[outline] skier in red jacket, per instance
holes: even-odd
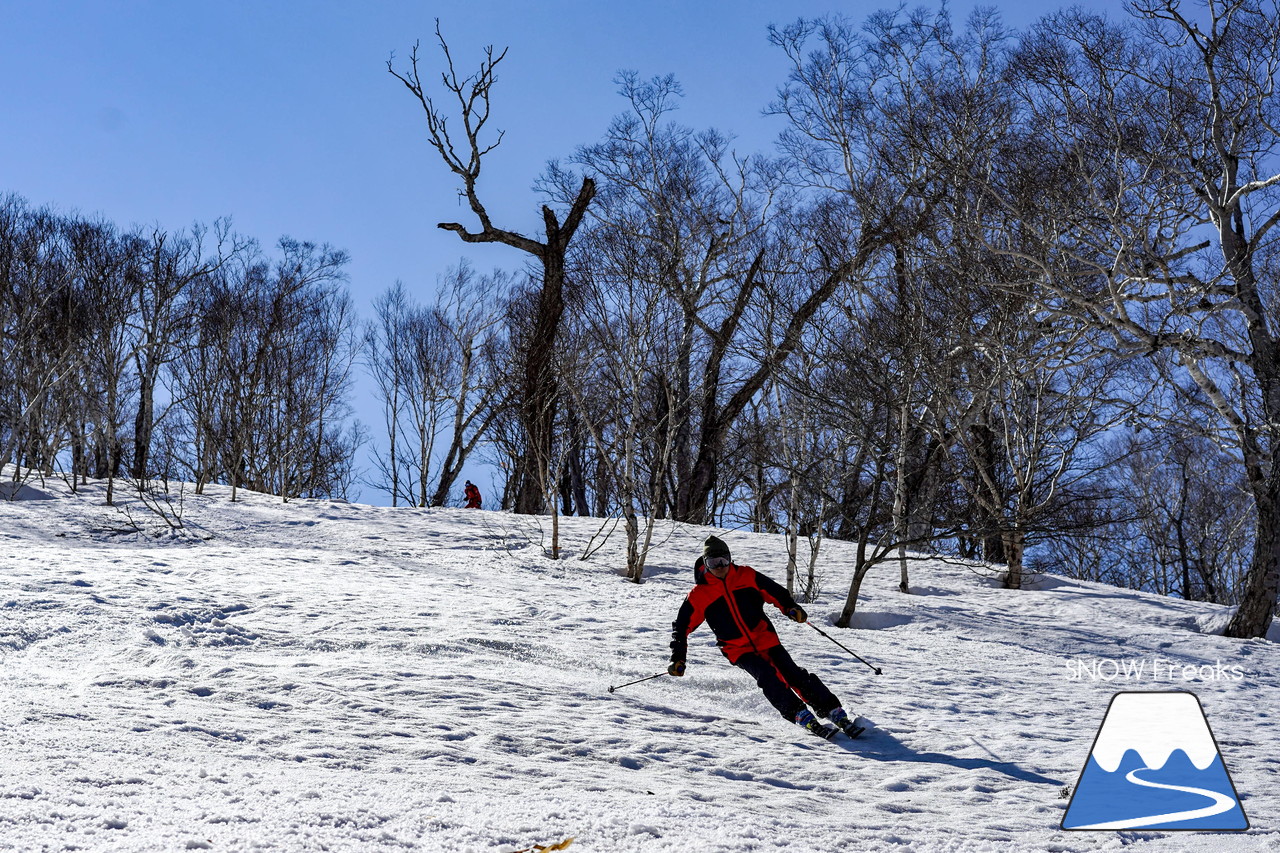
[[[465,508],[481,509],[482,500],[479,489],[471,481],[467,480],[465,484],[464,493],[466,500]]]
[[[706,540],[701,566],[695,566],[695,585],[682,604],[672,629],[670,675],[682,676],[686,670],[687,636],[705,621],[716,635],[719,647],[730,662],[748,672],[783,717],[822,737],[832,737],[836,730],[821,723],[816,717],[825,717],[853,738],[862,731],[819,677],[794,663],[762,609],[767,600],[795,622],[805,622],[808,614],[782,586],[747,566],[733,564],[728,545],[713,535]]]

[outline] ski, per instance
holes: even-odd
[[[857,738],[873,725],[869,720],[860,716],[851,717],[841,709],[837,708],[829,719],[832,724],[852,740]]]
[[[850,724],[845,726],[820,726],[824,731],[809,730],[814,734],[829,740],[836,740],[838,735],[842,734],[849,739],[856,739],[867,730],[865,727],[854,724]]]
[[[855,717],[841,716],[831,719],[831,725],[824,724],[810,713],[805,713],[797,716],[797,722],[809,733],[827,740],[833,740],[839,734],[843,734],[850,739],[856,739],[874,724],[862,717]]]
[[[802,727],[808,732],[825,740],[833,740],[839,732],[837,728],[825,725],[815,721]]]
[[[841,721],[834,722],[832,727],[833,733],[829,739],[834,739],[835,734],[839,733],[851,740],[857,739],[869,729],[873,727],[872,723],[864,718],[859,717],[855,718],[846,718]]]
[[[846,726],[841,727],[841,731],[850,739],[856,739],[860,735],[866,731],[866,727],[851,722]]]

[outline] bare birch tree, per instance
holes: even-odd
[[[667,331],[680,315],[661,288],[636,269],[636,246],[627,234],[600,227],[589,233],[578,268],[586,287],[571,327],[576,359],[567,373],[576,418],[588,432],[610,484],[606,492],[615,496],[626,536],[626,578],[635,583],[643,582],[645,566],[667,487],[666,475],[682,425],[670,375],[679,365],[679,345]]]
[[[1216,439],[1235,448],[1257,511],[1257,542],[1239,608],[1226,632],[1233,637],[1263,636],[1270,624],[1280,588],[1280,466],[1275,463],[1275,436],[1280,427],[1280,315],[1271,268],[1280,216],[1280,177],[1274,170],[1280,143],[1280,102],[1273,82],[1280,67],[1280,8],[1266,0],[1209,0],[1192,8],[1177,0],[1144,0],[1128,4],[1134,22],[1125,26],[1077,9],[1048,16],[1026,37],[1017,61],[1024,129],[1020,146],[1034,140],[1035,153],[1008,161],[1000,179],[986,182],[993,203],[1004,205],[1042,240],[1039,252],[992,242],[1038,268],[1033,281],[1042,308],[1107,330],[1118,353],[1132,357],[1168,351],[1203,394],[1217,425]]]
[[[129,470],[140,488],[151,472],[152,437],[165,412],[156,412],[156,394],[167,366],[187,344],[191,328],[190,295],[194,283],[214,273],[232,257],[244,250],[244,240],[231,234],[229,221],[219,220],[210,229],[197,225],[189,233],[152,230],[145,244],[140,244],[142,273],[132,314],[136,329],[132,358],[138,383],[137,404],[133,427],[133,451]],[[212,238],[212,255],[206,256],[206,241]]]

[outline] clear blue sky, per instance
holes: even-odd
[[[433,226],[440,220],[471,222],[458,202],[455,182],[426,143],[420,107],[384,67],[393,50],[402,61],[419,38],[430,69],[438,59],[432,36],[436,16],[461,68],[475,66],[486,43],[510,48],[494,93],[494,126],[507,131],[503,144],[487,161],[481,192],[497,225],[536,234],[539,200],[529,188],[549,159],[568,156],[576,145],[596,140],[623,104],[612,81],[619,69],[635,69],[646,77],[674,72],[687,92],[677,118],[687,124],[733,132],[744,153],[768,148],[780,120],[759,114],[786,76],[783,57],[767,43],[766,26],[836,11],[858,20],[892,2],[765,2],[761,0],[458,0],[448,3],[419,0],[110,0],[0,0],[0,192],[16,192],[35,204],[101,215],[123,226],[158,224],[172,229],[231,215],[237,230],[270,245],[283,234],[348,250],[351,291],[365,314],[370,299],[400,278],[423,300],[429,299],[438,274],[465,254],[481,269],[520,266],[525,258],[505,246],[468,246]],[[1015,28],[1064,3],[1004,0],[994,4]],[[953,15],[962,19],[973,3],[952,2]],[[360,418],[376,426],[377,414],[369,409]],[[1097,9],[1119,5],[1095,0]]]

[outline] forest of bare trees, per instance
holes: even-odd
[[[107,501],[112,502],[117,478],[140,491],[163,488],[174,478],[194,484],[197,492],[212,481],[267,492],[285,497],[343,495],[352,484],[358,437],[350,420],[349,391],[356,348],[354,306],[343,284],[344,253],[285,238],[272,260],[254,242],[232,235],[223,224],[181,233],[122,231],[110,223],[36,209],[13,195],[0,199],[0,329],[4,330],[0,377],[0,459],[15,465],[14,477],[60,474],[74,486],[90,477],[108,480]]]
[[[767,35],[790,69],[766,111],[781,132],[772,154],[742,153],[725,132],[676,120],[682,89],[676,79],[619,72],[619,110],[600,139],[558,154],[529,192],[542,232],[529,237],[490,221],[480,169],[509,145],[489,107],[505,52],[488,49],[472,67],[437,33],[433,61],[415,47],[406,66],[387,65],[426,119],[417,154],[454,176],[473,222],[440,222],[476,252],[470,261],[443,260],[434,297],[421,303],[399,282],[379,294],[362,322],[344,285],[344,253],[285,238],[271,255],[221,224],[180,233],[132,230],[33,207],[14,195],[0,201],[0,459],[19,473],[102,478],[144,491],[173,480],[299,496],[346,496],[360,476],[396,505],[442,506],[454,498],[465,465],[486,462],[497,474],[490,504],[527,514],[562,513],[624,519],[628,578],[641,581],[655,519],[786,533],[789,587],[807,597],[838,583],[849,623],[864,576],[879,565],[912,591],[910,552],[928,552],[999,563],[1004,586],[1020,588],[1038,569],[1239,607],[1227,633],[1241,638],[1266,633],[1280,590],[1280,315],[1276,227],[1280,222],[1280,105],[1273,86],[1280,59],[1280,11],[1273,0],[1136,0],[1111,17],[1069,8],[1014,32],[989,10],[958,22],[941,9],[882,11],[858,22],[834,16],[771,28]],[[351,386],[361,371],[379,405],[368,437],[353,419]],[[819,569],[822,540],[833,537],[858,543],[856,565]],[[478,268],[520,260],[530,262],[516,273]]]

